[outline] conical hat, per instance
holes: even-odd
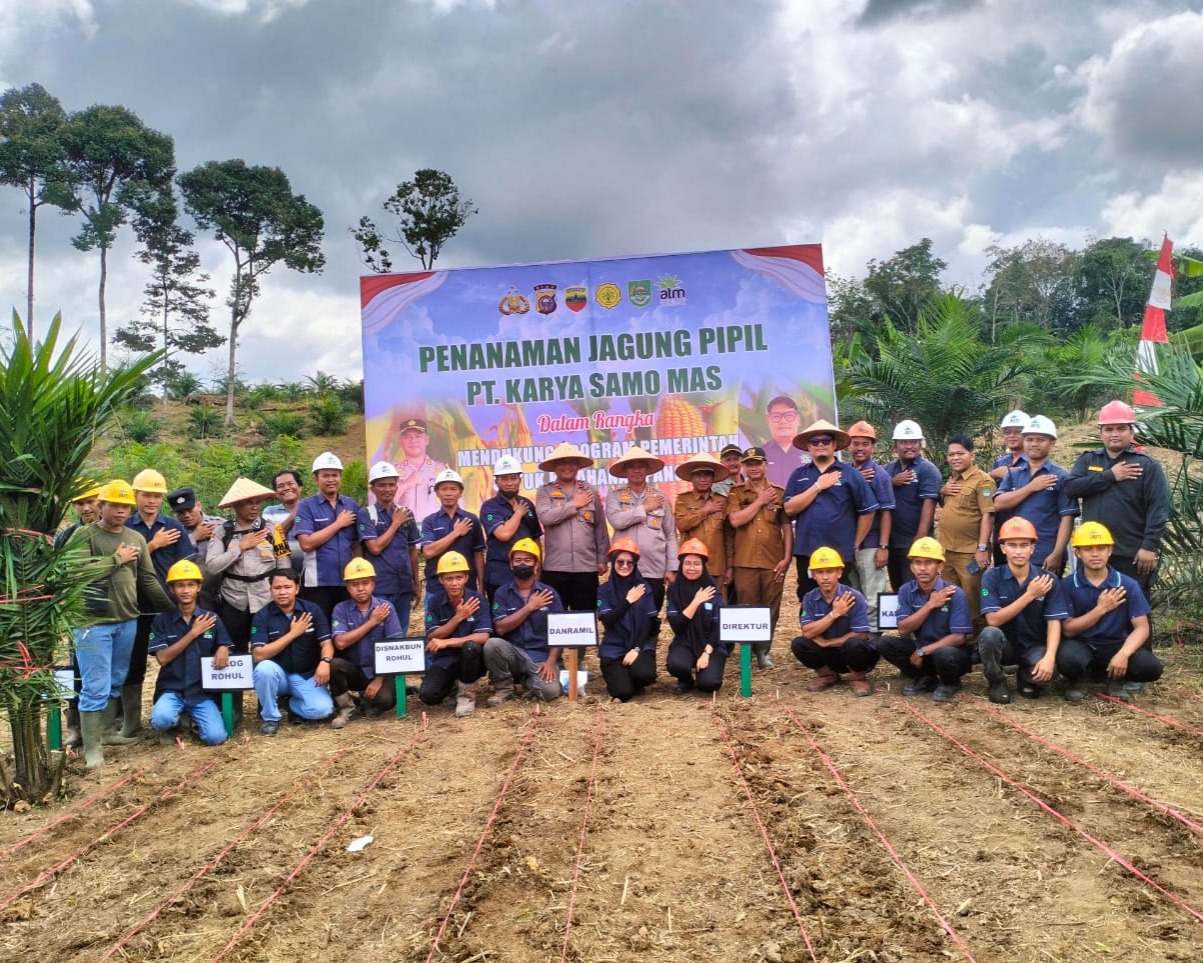
[[[821,434],[830,434],[834,440],[835,450],[842,450],[848,447],[850,441],[848,434],[835,425],[823,419],[819,419],[811,425],[795,436],[792,443],[794,447],[805,450],[808,438],[812,435]]]
[[[633,461],[647,461],[653,466],[649,470],[649,474],[654,474],[664,468],[665,462],[649,453],[636,444],[625,452],[609,466],[609,473],[615,477],[622,478],[627,478],[627,466]]]
[[[540,462],[538,466],[541,471],[553,471],[556,462],[569,460],[573,461],[581,468],[588,468],[593,466],[594,460],[586,455],[574,444],[567,442],[563,442],[556,446],[544,461]]]
[[[702,452],[693,456],[687,461],[676,468],[675,472],[677,477],[685,481],[691,481],[693,473],[700,469],[708,469],[714,471],[714,482],[722,481],[730,476],[729,470],[716,458],[708,452]]]
[[[239,477],[232,485],[218,505],[218,508],[228,508],[239,502],[255,499],[267,498],[276,496],[275,492],[256,482],[244,477]]]

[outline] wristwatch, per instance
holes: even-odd
[[[322,657],[319,661],[324,663],[331,664],[333,660],[329,657]]]
[[[984,552],[988,550],[988,546],[985,544],[977,544],[977,551]]]
[[[923,646],[917,648],[916,652],[920,657],[922,659],[926,657],[926,654]]]

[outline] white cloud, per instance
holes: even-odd
[[[1119,194],[1110,199],[1103,209],[1102,218],[1105,234],[1157,239],[1165,232],[1179,245],[1203,246],[1203,170],[1187,173],[1173,173],[1166,175],[1156,190],[1146,193],[1133,191]]]

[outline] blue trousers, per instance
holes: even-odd
[[[136,618],[124,622],[99,624],[85,629],[74,629],[75,655],[80,670],[81,684],[79,707],[81,712],[93,712],[105,709],[109,699],[119,696],[127,677],[136,631]]]
[[[220,710],[212,699],[205,697],[189,701],[179,692],[165,691],[156,700],[152,709],[150,722],[154,729],[161,731],[169,730],[177,725],[181,712],[186,709],[199,728],[201,740],[207,745],[214,746],[222,744],[228,738]]]
[[[285,693],[289,698],[289,707],[293,713],[305,719],[316,720],[326,719],[333,714],[333,701],[327,688],[316,686],[312,675],[307,676],[296,673],[286,673],[276,662],[265,660],[255,664],[253,671],[253,682],[260,708],[262,721],[277,722],[282,718],[277,704],[279,696]]]

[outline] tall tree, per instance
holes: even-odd
[[[237,343],[240,329],[250,313],[262,277],[278,262],[295,271],[314,273],[322,270],[326,261],[321,250],[324,227],[322,212],[302,195],[294,195],[287,177],[278,167],[248,166],[242,159],[206,163],[179,177],[178,182],[184,195],[186,208],[202,229],[212,231],[234,256],[234,272],[227,304],[230,308],[229,353],[226,416],[227,425],[233,422]]]
[[[397,218],[398,223],[392,234],[382,232],[368,216],[361,217],[358,227],[349,230],[360,245],[364,262],[376,273],[389,273],[393,265],[386,244],[392,242],[402,244],[410,255],[420,261],[424,269],[431,268],[445,243],[457,233],[471,215],[478,212],[470,199],[461,199],[458,189],[448,173],[432,169],[422,169],[415,172],[413,180],[400,183],[393,194],[383,202],[383,209]]]
[[[988,282],[982,305],[990,326],[992,343],[999,325],[1027,321],[1064,335],[1077,329],[1076,316],[1075,280],[1079,261],[1077,254],[1066,246],[1039,237],[1010,248],[994,245],[985,252],[992,258],[986,269]]]
[[[920,242],[900,250],[882,263],[872,259],[868,264],[868,274],[864,282],[865,290],[876,303],[876,323],[888,318],[903,331],[914,331],[926,306],[942,292],[940,278],[948,263],[932,254],[933,241],[929,238],[922,238]]]
[[[1153,273],[1146,253],[1152,245],[1129,238],[1110,237],[1093,241],[1082,253],[1076,278],[1077,295],[1080,305],[1081,323],[1093,323],[1102,330],[1140,325]]]
[[[77,193],[73,206],[83,217],[84,225],[72,242],[81,251],[100,250],[100,275],[98,287],[100,338],[99,358],[102,370],[106,364],[107,321],[105,296],[108,252],[115,241],[118,229],[141,207],[169,189],[174,172],[174,144],[171,137],[151,129],[125,107],[97,105],[72,114],[61,132],[67,161],[75,181]]]
[[[28,246],[26,324],[29,337],[33,338],[36,218],[38,209],[44,205],[69,206],[73,197],[60,134],[67,118],[59,101],[36,82],[22,88],[9,88],[0,98],[0,183],[19,188],[25,194],[28,223]]]
[[[136,256],[153,271],[145,289],[141,317],[117,329],[113,341],[144,354],[162,346],[162,358],[154,380],[163,385],[184,365],[173,356],[178,352],[197,354],[224,344],[226,339],[209,322],[209,302],[216,293],[205,285],[210,275],[200,272],[200,257],[193,247],[193,235],[178,224],[178,207],[174,194],[169,192],[144,205],[134,220],[134,232],[144,244]]]

